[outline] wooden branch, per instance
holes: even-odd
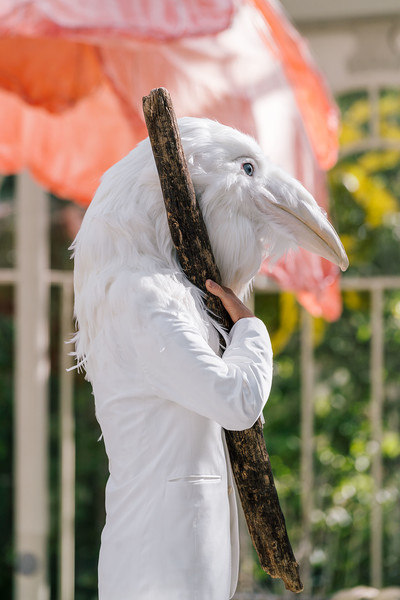
[[[205,287],[206,278],[210,278],[220,283],[221,279],[213,254],[209,238],[195,194],[183,151],[176,119],[170,96],[165,88],[157,88],[143,99],[143,109],[167,211],[169,227],[181,266],[188,279],[206,293],[206,305],[229,331],[232,322],[219,299],[208,293]],[[280,505],[264,440],[261,421],[259,420],[252,428],[239,432],[225,431],[226,437],[233,472],[251,537],[263,569],[274,578],[281,578],[289,591],[300,592],[303,588],[299,574],[299,566],[295,559],[288,537],[284,518]]]
[[[163,88],[158,88],[143,98],[143,110],[162,189],[170,231],[182,269],[189,280],[206,294],[205,302],[208,309],[218,316],[223,326],[228,330],[232,327],[232,322],[220,299],[206,291],[205,282],[208,277],[221,284],[221,277],[214,258],[210,242],[201,211],[199,207],[184,155],[174,110],[168,91]]]

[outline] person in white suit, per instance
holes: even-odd
[[[240,301],[266,254],[272,255],[298,243],[346,267],[347,258],[338,237],[315,202],[302,186],[267,161],[253,138],[209,120],[185,118],[179,121],[183,146],[224,286],[207,281],[207,290],[219,296],[235,323],[225,339],[226,348],[220,356],[219,326],[203,306],[202,293],[187,280],[178,264],[171,240],[155,165],[147,139],[106,173],[87,212],[73,247],[75,263],[75,313],[79,329],[75,337],[78,366],[84,367],[93,388],[97,416],[104,438],[110,473],[106,488],[106,523],[102,534],[99,564],[99,600],[227,600],[234,595],[238,574],[238,528],[236,503],[228,454],[225,446],[224,429],[241,430],[251,427],[261,414],[272,384],[272,350],[266,327]]]

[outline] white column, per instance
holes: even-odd
[[[59,553],[59,600],[70,600],[74,598],[75,564],[75,427],[73,397],[74,372],[67,372],[68,368],[72,366],[73,362],[72,358],[69,354],[74,348],[65,344],[73,331],[72,317],[73,313],[73,286],[72,278],[70,282],[63,283],[60,288],[61,293],[60,362],[60,433],[61,441],[60,464],[60,530]]]
[[[16,204],[17,208],[16,235],[17,274],[16,293],[16,359],[15,380],[14,445],[15,521],[14,529],[16,558],[15,600],[46,600],[49,596],[47,576],[48,500],[48,466],[47,405],[49,362],[48,357],[48,286],[46,280],[46,273],[48,266],[48,223],[47,195],[30,177],[26,172],[17,178]]]

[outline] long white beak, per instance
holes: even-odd
[[[262,210],[267,213],[270,220],[284,237],[288,238],[292,243],[327,259],[339,266],[343,272],[349,267],[348,258],[338,235],[322,210],[311,195],[301,184],[279,169],[278,169],[268,177]]]

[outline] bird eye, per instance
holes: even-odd
[[[252,164],[248,162],[244,163],[243,163],[242,167],[245,172],[248,176],[252,176],[254,172],[254,168]]]

